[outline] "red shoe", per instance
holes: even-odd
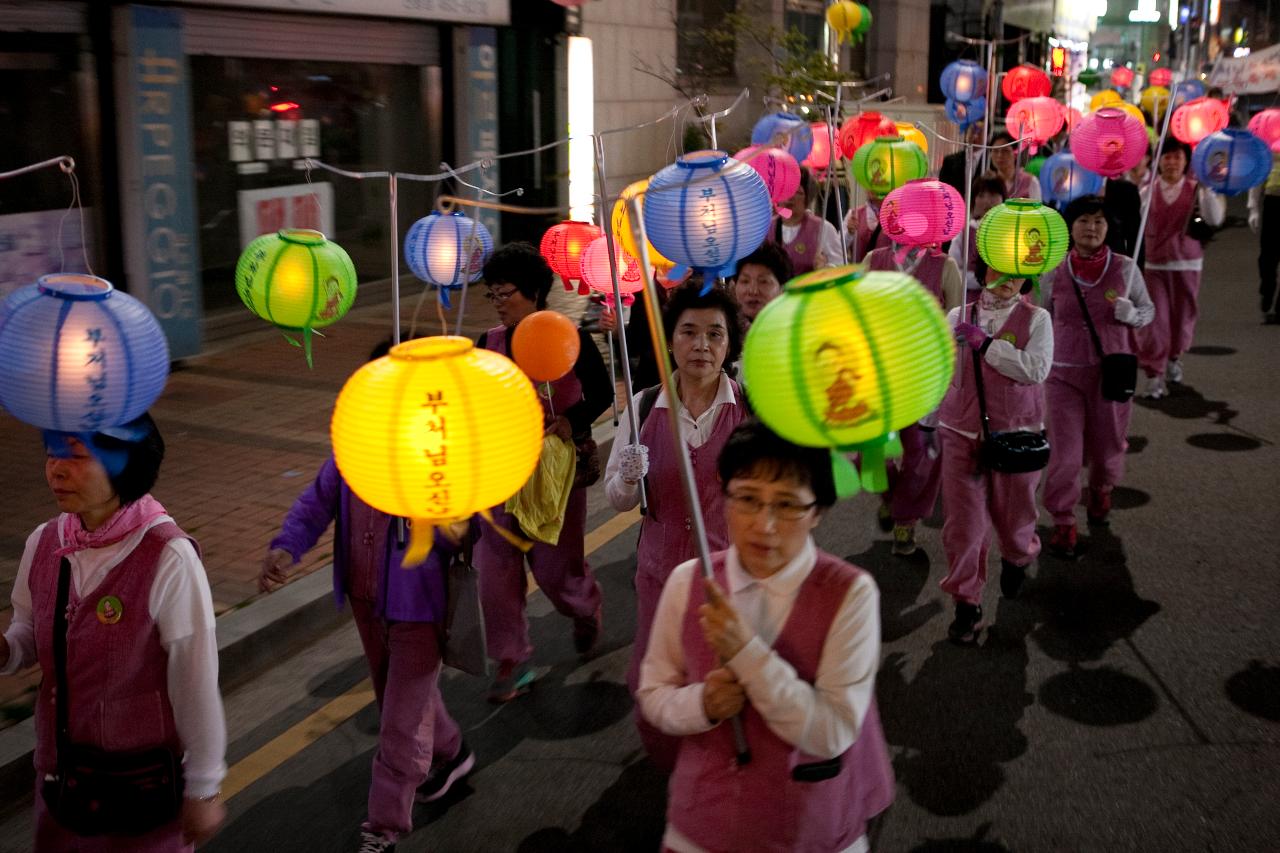
[[[1088,491],[1088,498],[1086,508],[1088,522],[1093,525],[1107,525],[1108,517],[1112,504],[1111,490],[1104,490],[1090,487]]]
[[[1077,531],[1074,523],[1055,525],[1054,529],[1050,536],[1047,546],[1050,552],[1059,558],[1072,559],[1076,558],[1077,538]]]

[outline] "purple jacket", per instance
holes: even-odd
[[[381,566],[374,567],[377,580],[376,610],[379,616],[389,621],[424,622],[443,622],[446,615],[445,571],[450,557],[459,547],[437,533],[429,559],[419,567],[403,568],[402,561],[406,544],[397,542],[394,517],[369,509],[387,520]],[[340,474],[331,456],[323,465],[313,482],[294,503],[284,521],[281,532],[272,540],[270,547],[286,550],[297,560],[313,547],[332,520],[335,524],[333,570],[335,600],[340,608],[348,596],[350,574],[348,541],[352,501],[360,502]]]

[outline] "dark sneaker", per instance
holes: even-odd
[[[594,649],[602,632],[602,609],[598,607],[594,615],[586,619],[575,619],[573,629],[573,640],[575,651],[581,656],[589,656]]]
[[[959,645],[975,645],[981,630],[982,606],[957,601],[956,606],[955,618],[947,630],[950,641]]]
[[[1001,563],[1002,568],[1000,578],[1001,591],[1004,597],[1010,599],[1016,598],[1026,578],[1026,566],[1018,566],[1002,558]]]
[[[1090,488],[1086,507],[1087,519],[1090,525],[1106,525],[1108,521],[1108,516],[1112,506],[1112,496],[1109,490]]]
[[[501,704],[512,700],[529,690],[530,686],[536,678],[536,672],[525,662],[502,661],[496,675],[488,694],[489,701],[496,704]]]
[[[898,524],[893,526],[893,540],[892,553],[897,556],[910,556],[918,550],[914,537],[914,525],[908,524]]]
[[[1077,555],[1077,527],[1073,524],[1056,524],[1047,544],[1048,551],[1061,559],[1074,559]]]
[[[396,841],[388,838],[379,833],[361,830],[361,843],[358,849],[358,853],[389,853],[396,850]]]
[[[448,792],[456,781],[467,776],[475,766],[475,753],[463,742],[456,756],[447,762],[432,768],[423,784],[418,787],[415,800],[422,803],[429,803],[443,798]]]
[[[893,530],[894,524],[891,512],[891,508],[887,502],[881,502],[877,510],[877,525],[881,531],[887,533]]]

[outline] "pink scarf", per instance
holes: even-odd
[[[73,513],[62,513],[58,520],[61,541],[67,543],[55,549],[55,556],[62,557],[82,550],[103,548],[120,542],[158,517],[166,514],[164,507],[149,493],[141,498],[119,508],[103,525],[92,531],[87,531],[78,515]]]

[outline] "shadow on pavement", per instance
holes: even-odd
[[[1149,443],[1149,439],[1145,436],[1127,436],[1127,454],[1134,455],[1143,452]]]
[[[988,629],[981,648],[961,648],[944,639],[934,644],[929,657],[910,681],[905,678],[906,656],[897,652],[890,654],[881,667],[876,686],[887,742],[902,749],[893,763],[900,785],[914,802],[934,814],[951,816],[971,813],[992,797],[1006,782],[1001,764],[1014,760],[1027,751],[1027,739],[1018,724],[1034,697],[1026,691],[1027,637],[1034,623],[1032,610],[1019,603],[1000,600],[994,625]]]
[[[1198,433],[1187,437],[1187,443],[1197,448],[1220,452],[1239,452],[1256,450],[1262,446],[1262,442],[1249,436],[1232,433]]]
[[[1227,356],[1236,354],[1239,351],[1235,348],[1227,346],[1207,345],[1191,346],[1188,351],[1189,354],[1203,356]]]
[[[985,840],[991,828],[991,823],[984,823],[974,834],[972,838],[931,839],[912,849],[911,853],[1010,853],[1009,848],[995,841]]]
[[[930,574],[930,559],[923,548],[907,558],[892,556],[890,541],[876,541],[867,551],[846,557],[847,561],[866,570],[873,576],[880,591],[882,630],[882,643],[892,643],[910,634],[928,622],[942,611],[942,605],[936,600],[918,603],[919,596],[925,589]]]
[[[646,759],[641,758],[628,766],[611,786],[584,813],[580,827],[572,834],[559,827],[540,830],[526,837],[515,849],[520,853],[588,853],[592,851],[617,851],[621,853],[645,853],[660,849],[665,820],[667,776]]]
[[[1039,687],[1039,702],[1055,714],[1085,725],[1102,726],[1126,724],[1139,722],[1151,716],[1157,709],[1158,699],[1154,690],[1143,681],[1110,666],[1088,669],[1072,664],[1068,670],[1048,678]]]
[[[1242,710],[1257,717],[1274,722],[1280,722],[1280,666],[1268,666],[1257,660],[1251,660],[1247,668],[1232,675],[1225,683],[1225,692],[1230,701]]]
[[[1213,417],[1213,422],[1219,425],[1227,425],[1240,413],[1224,401],[1213,401],[1207,399],[1193,387],[1185,384],[1176,383],[1169,385],[1169,396],[1159,399],[1135,398],[1136,402],[1143,407],[1155,410],[1175,418],[1185,420]]]
[[[1134,488],[1122,486],[1115,486],[1112,492],[1112,503],[1113,509],[1133,509],[1150,503],[1151,495],[1144,491]]]

